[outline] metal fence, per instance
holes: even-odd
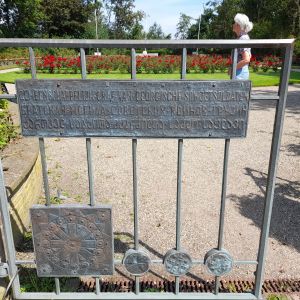
[[[6,246],[7,263],[1,267],[8,269],[8,275],[11,280],[14,299],[260,299],[262,286],[273,201],[275,182],[286,101],[293,49],[293,39],[278,40],[187,40],[147,41],[125,40],[60,40],[16,39],[0,39],[0,47],[29,47],[32,80],[37,78],[35,63],[34,47],[47,48],[53,47],[64,48],[80,48],[82,80],[87,79],[85,51],[86,48],[131,48],[131,79],[136,80],[136,54],[135,49],[140,48],[154,49],[159,48],[182,49],[182,56],[181,79],[186,80],[187,48],[222,48],[233,49],[232,79],[236,79],[237,48],[277,48],[282,49],[283,57],[278,95],[252,95],[250,100],[276,100],[276,110],[271,150],[270,156],[262,226],[257,261],[234,261],[235,265],[256,265],[255,280],[255,287],[253,293],[219,293],[220,276],[215,276],[215,293],[180,293],[180,276],[175,276],[175,293],[140,293],[140,276],[135,276],[135,293],[100,293],[100,286],[99,277],[96,277],[96,291],[88,293],[68,293],[60,292],[60,283],[59,278],[55,278],[56,289],[51,293],[42,293],[38,291],[34,293],[21,293],[18,271],[18,266],[22,264],[34,264],[34,261],[22,261],[16,260],[15,249],[10,221],[9,208],[5,187],[2,165],[0,167],[0,190],[2,219],[4,230],[3,238]],[[220,212],[217,250],[223,250],[223,239],[228,162],[230,143],[230,138],[225,138],[223,168],[222,191],[220,202]],[[133,189],[134,221],[134,248],[139,250],[138,197],[137,158],[137,150],[138,140],[133,135],[132,145]],[[176,217],[176,250],[181,250],[181,195],[183,144],[183,138],[178,138],[177,188]],[[95,206],[93,166],[91,148],[91,137],[86,137],[86,144],[89,184],[90,206]],[[45,205],[50,207],[50,197],[44,141],[44,137],[39,137],[39,143],[42,163],[44,186],[46,201]],[[0,98],[16,102],[18,95],[1,94]],[[204,264],[204,261],[192,261],[193,265]],[[150,263],[162,264],[161,259]],[[123,263],[120,261],[113,261],[116,265]]]

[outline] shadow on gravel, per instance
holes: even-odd
[[[300,241],[299,237],[300,227],[300,202],[296,200],[300,198],[300,181],[291,181],[278,177],[277,177],[275,189],[272,216],[270,230],[270,237],[274,238],[284,245],[287,245],[294,248],[300,252]],[[250,176],[261,191],[264,196],[252,193],[243,196],[229,195],[230,200],[234,201],[239,209],[241,214],[247,218],[252,220],[255,225],[260,228],[262,224],[264,203],[265,198],[264,197],[266,188],[267,174],[259,171],[248,168],[245,168],[246,175]]]
[[[286,113],[295,114],[297,115],[300,114],[300,97],[299,99],[300,93],[300,89],[299,87],[299,91],[292,91],[288,93],[288,96],[286,106],[286,110],[285,108]],[[272,100],[263,100],[257,101],[259,100],[254,100],[250,102],[251,106],[250,106],[252,110],[266,110],[275,109],[276,105],[276,101]],[[266,92],[259,91],[254,94],[265,95],[270,94],[274,95],[274,93]]]

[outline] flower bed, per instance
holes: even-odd
[[[122,55],[104,55],[100,56],[87,56],[86,62],[87,74],[130,73],[131,71],[130,63],[131,59],[130,56]],[[143,73],[148,74],[152,73],[157,74],[179,73],[181,68],[181,56],[177,55],[165,55],[163,56],[138,56],[136,59],[136,67],[137,73]],[[218,55],[187,55],[187,73],[205,73],[226,72],[228,68],[231,64],[231,60],[230,56]],[[38,72],[47,73],[53,73],[72,74],[80,73],[81,68],[80,61],[80,57],[65,57],[49,55],[38,59],[36,63]],[[250,65],[254,72],[261,70],[265,72],[271,69],[276,72],[282,63],[279,57],[273,55],[269,55],[259,59],[253,55]],[[17,62],[23,69],[25,73],[30,72],[30,63],[26,60],[22,60]]]

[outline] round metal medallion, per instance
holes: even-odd
[[[123,261],[123,265],[124,264],[127,271],[133,275],[138,276],[140,276],[147,272],[148,272],[150,265],[151,260],[149,256],[145,250],[139,250],[129,249],[125,254]]]
[[[183,250],[179,251],[174,249],[170,249],[165,255],[164,260],[164,265],[167,271],[172,274],[176,276],[184,275],[188,272],[192,265],[192,260],[190,256],[187,252]]]
[[[204,263],[209,273],[210,273],[216,276],[220,276],[224,275],[228,273],[232,270],[233,266],[233,260],[229,253],[225,250],[211,249],[211,250],[207,252],[204,259]]]

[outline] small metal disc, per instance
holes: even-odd
[[[172,274],[176,276],[180,276],[185,274],[188,272],[192,265],[192,260],[190,256],[186,251],[182,250],[179,251],[174,249],[170,249],[165,255],[164,258],[164,265],[167,271]]]
[[[133,275],[138,276],[140,276],[148,272],[150,266],[151,260],[149,256],[145,250],[139,250],[129,249],[125,254],[123,261],[123,263],[127,271]]]
[[[224,249],[220,250],[216,249],[211,249],[211,250],[207,252],[204,259],[204,263],[209,273],[210,273],[216,276],[220,276],[224,275],[228,273],[232,270],[233,266],[233,260],[229,253],[225,250]]]

